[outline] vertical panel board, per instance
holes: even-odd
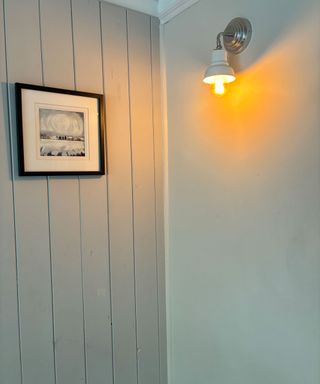
[[[130,93],[133,165],[134,227],[135,261],[137,329],[138,339],[138,366],[139,384],[159,383],[158,316],[157,291],[157,270],[155,226],[155,195],[153,133],[152,100],[151,50],[150,43],[150,16],[128,10],[128,40],[130,87]]]
[[[74,47],[75,49],[75,76],[77,89],[83,91],[98,93],[103,93],[102,63],[101,40],[100,15],[100,9],[99,2],[88,0],[72,0],[73,16]]]
[[[17,303],[16,274],[15,251],[14,216],[13,205],[13,196],[11,174],[11,157],[9,133],[8,110],[6,78],[5,46],[4,31],[3,1],[0,1],[0,79],[1,86],[0,93],[0,192],[0,338],[1,342],[0,355],[0,383],[7,384],[18,384],[20,380],[19,334]]]
[[[56,376],[57,384],[78,384],[85,381],[84,333],[82,291],[82,279],[79,200],[79,182],[77,177],[50,177],[49,184],[50,221],[54,308]],[[73,89],[74,85],[72,32],[71,23],[71,9],[69,0],[60,0],[53,2],[49,0],[42,0],[41,5],[42,45],[45,66],[44,71],[45,85],[55,86],[57,81],[61,87]],[[58,60],[49,60],[55,56]]]
[[[84,316],[86,340],[87,384],[112,384],[112,350],[111,327],[109,269],[108,238],[108,220],[107,181],[105,175],[100,177],[80,177],[80,195],[81,231],[84,291]],[[75,52],[76,85],[78,90],[99,93],[103,93],[101,46],[100,11],[99,3],[86,0],[75,0],[73,4],[73,24]]]
[[[114,359],[114,372],[115,384],[137,384],[136,335],[134,285],[133,227],[132,206],[132,190],[131,157],[128,81],[127,40],[126,13],[125,9],[108,4],[101,4],[102,12],[103,54],[106,103],[108,154],[109,208],[110,258],[111,267],[112,307],[113,329]]]
[[[49,192],[51,219],[51,230],[54,302],[55,338],[56,372],[57,384],[73,384],[83,382],[85,378],[84,353],[83,316],[81,275],[81,263],[79,211],[78,187],[78,179],[71,178],[67,180],[51,179]]]
[[[152,71],[153,108],[154,145],[155,179],[156,207],[156,233],[157,255],[157,272],[158,294],[159,330],[160,384],[165,384],[167,380],[166,333],[166,318],[165,295],[165,260],[164,237],[164,208],[163,185],[163,143],[160,94],[161,85],[160,78],[160,55],[159,22],[159,18],[151,17],[151,49]]]
[[[11,127],[13,140],[15,205],[16,219],[17,261],[20,311],[22,364],[24,384],[45,383],[54,383],[52,335],[51,290],[50,283],[50,254],[48,230],[48,216],[47,183],[44,177],[24,178],[17,177],[17,154],[15,111],[15,99],[11,88],[10,106],[11,114]],[[41,61],[38,0],[21,1],[17,0],[5,0],[5,7],[7,48],[8,78],[9,83],[18,82],[41,83]]]
[[[53,87],[74,89],[73,47],[72,42],[71,13],[70,0],[41,0],[40,3],[41,42],[43,63],[44,85]]]

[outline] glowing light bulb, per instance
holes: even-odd
[[[224,82],[223,79],[217,79],[215,83],[214,84],[214,93],[218,95],[223,95],[225,92]]]
[[[225,84],[233,82],[236,79],[234,71],[228,62],[227,53],[224,49],[220,49],[216,48],[218,49],[213,50],[212,55],[211,65],[207,69],[203,78],[203,82],[211,85],[212,93],[221,96],[225,94]]]

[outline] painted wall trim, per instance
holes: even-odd
[[[105,1],[113,4],[134,10],[154,16],[158,17],[158,1],[154,0],[104,0],[100,0],[101,2]]]
[[[164,24],[196,3],[201,0],[168,0],[158,0],[160,1],[152,0],[99,0],[104,1],[131,9],[148,14],[154,16],[159,17],[161,24]]]
[[[159,16],[161,24],[165,24],[166,23],[170,20],[190,7],[200,1],[198,0],[175,0],[175,1],[171,3],[168,7],[165,8],[161,11],[159,11]],[[161,2],[159,2],[159,9],[161,9]]]
[[[167,376],[168,384],[172,384],[171,377],[171,368],[172,364],[171,360],[172,356],[171,335],[172,329],[170,321],[171,317],[171,313],[169,291],[169,272],[170,274],[169,267],[169,173],[168,166],[169,162],[168,155],[168,124],[167,85],[166,64],[165,41],[165,26],[160,24],[160,72],[161,90],[160,88],[162,119],[163,147],[163,172],[164,214],[164,234],[165,256],[165,289],[166,311],[167,360]]]

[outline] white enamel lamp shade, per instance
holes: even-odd
[[[212,51],[211,65],[207,69],[203,78],[203,82],[207,84],[216,84],[217,82],[228,83],[235,81],[235,74],[233,68],[229,64],[227,58],[227,52],[223,49],[216,49]]]

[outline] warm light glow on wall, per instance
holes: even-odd
[[[298,32],[286,35],[276,44],[268,50],[246,70],[238,74],[235,87],[231,83],[224,96],[213,99],[209,97],[200,98],[198,106],[199,110],[197,117],[199,121],[199,126],[203,127],[202,133],[203,145],[209,148],[207,153],[216,152],[223,153],[228,160],[233,159],[233,165],[237,166],[237,161],[242,161],[253,153],[265,154],[265,151],[278,151],[277,143],[283,144],[286,137],[290,136],[290,128],[297,117],[296,113],[299,109],[299,103],[301,103],[301,94],[292,91],[292,80],[295,76],[295,70],[291,62],[297,62],[296,47],[296,35],[303,35],[305,31],[298,30]],[[315,89],[317,85],[311,83],[305,84],[305,77],[296,79],[296,85],[301,89]],[[302,58],[298,65],[303,65]],[[313,31],[310,25],[309,31]],[[252,167],[248,163],[246,167]]]

